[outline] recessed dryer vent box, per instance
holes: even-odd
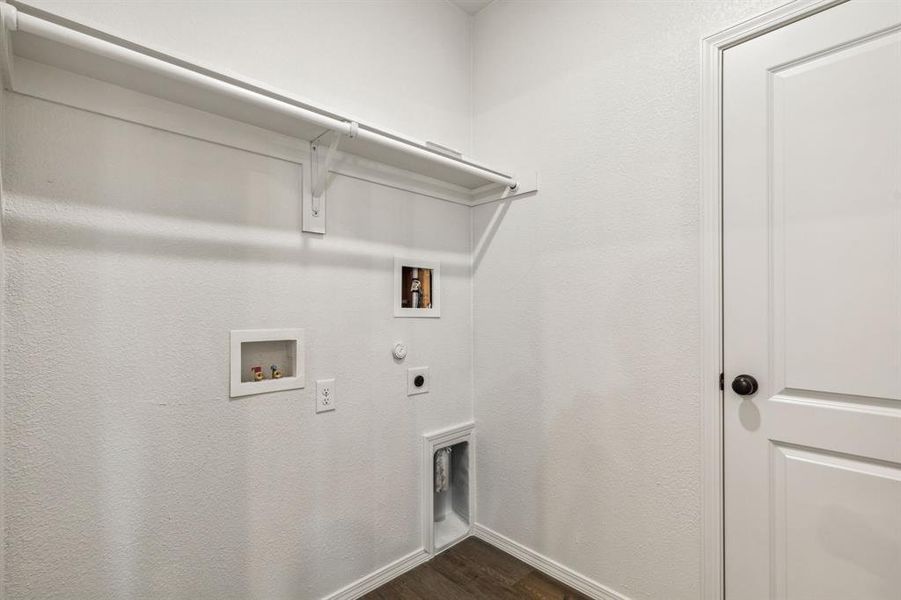
[[[469,535],[474,518],[475,480],[475,439],[473,423],[467,423],[456,427],[423,436],[423,482],[421,515],[423,519],[423,548],[431,554],[435,554],[453,545]]]
[[[304,387],[303,336],[303,329],[267,329],[263,330],[232,330],[230,338],[230,397],[236,397]]]

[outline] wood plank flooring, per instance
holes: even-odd
[[[590,599],[511,556],[479,539],[470,537],[423,564],[365,595],[361,600],[466,600],[470,599],[499,600],[586,600]]]

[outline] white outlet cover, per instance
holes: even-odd
[[[430,390],[430,380],[429,367],[418,367],[408,369],[408,385],[407,390],[408,396],[428,393]],[[415,383],[417,376],[421,376],[425,379],[421,386],[416,386]]]
[[[336,386],[335,379],[316,380],[316,413],[332,411],[336,410]]]

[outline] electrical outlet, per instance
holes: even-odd
[[[331,379],[317,380],[316,385],[316,413],[331,411],[336,410],[336,389],[335,378]]]
[[[408,395],[414,395],[428,393],[430,388],[430,382],[429,367],[408,368]]]

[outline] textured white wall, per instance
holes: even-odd
[[[776,5],[772,0],[713,2],[519,2],[498,0],[476,16],[474,31],[474,149],[481,157],[537,168],[542,179],[539,196],[516,201],[507,208],[487,205],[475,211],[474,331],[475,403],[479,437],[479,520],[487,526],[634,599],[695,599],[699,593],[699,187],[698,183],[699,39]]]
[[[10,598],[317,598],[419,548],[419,434],[471,419],[469,208],[338,177],[329,194],[329,232],[323,239],[299,235],[298,169],[292,164],[23,97],[8,96],[4,174],[6,409],[7,591]],[[228,330],[284,326],[306,328],[307,389],[228,400]],[[393,319],[393,256],[425,251],[442,259],[442,319]],[[338,411],[314,415],[313,380],[337,376]],[[430,395],[406,397],[406,366],[430,364],[433,380]],[[406,364],[395,364],[389,350],[398,338],[412,348]]]
[[[227,69],[361,120],[468,152],[470,148],[470,17],[445,0],[187,0],[161,2],[157,0],[25,0],[31,5],[158,49],[167,50],[209,66]]]
[[[419,434],[471,419],[470,209],[346,178],[336,178],[329,192],[329,234],[300,235],[298,172],[293,164],[24,97],[5,95],[3,240],[6,264],[3,353],[10,368],[5,379],[6,592],[8,598],[319,598],[419,548]],[[458,144],[468,144],[468,17],[444,3],[196,3],[39,3],[44,7],[112,26],[149,44],[157,44],[342,107],[379,123]],[[308,387],[302,390],[228,400],[228,330],[285,326],[306,328]],[[442,319],[392,318],[393,256],[422,253],[442,259]],[[335,413],[314,415],[314,379],[336,376],[339,407]],[[432,367],[432,392],[412,399],[406,396],[406,367],[424,364]],[[401,338],[412,348],[405,365],[393,362],[390,344]],[[269,15],[265,21],[252,16],[249,31],[237,28],[251,5]]]

